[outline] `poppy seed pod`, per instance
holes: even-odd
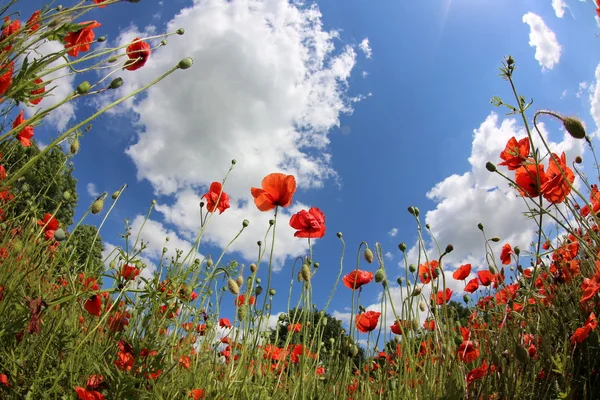
[[[103,197],[94,201],[91,207],[91,210],[92,214],[97,214],[101,212],[103,208],[104,204],[104,199]]]
[[[586,136],[586,132],[581,121],[577,118],[573,117],[564,117],[562,119],[564,128],[573,138],[580,139],[584,139]]]
[[[240,289],[237,283],[233,279],[229,278],[228,281],[228,287],[230,292],[235,295],[239,294],[239,291]]]
[[[307,264],[303,264],[300,273],[304,281],[309,282],[311,277],[310,269],[308,265]]]
[[[372,263],[374,259],[374,255],[372,251],[368,248],[366,248],[364,252],[364,257],[365,259],[368,263]]]
[[[382,282],[386,277],[385,272],[382,268],[380,268],[376,271],[375,276],[375,281],[378,283]]]

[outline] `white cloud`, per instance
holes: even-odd
[[[589,86],[588,82],[587,82],[583,81],[585,82],[580,82],[578,86],[578,90],[575,97],[580,98],[589,87]]]
[[[99,195],[99,193],[95,184],[91,182],[87,184],[87,192],[89,196],[94,197],[98,197]]]
[[[396,236],[398,232],[398,228],[392,228],[388,233],[391,237],[395,237]]]
[[[48,84],[45,87],[47,93],[51,90],[43,99],[38,106],[26,107],[26,117],[30,117],[37,112],[51,107],[62,101],[75,90],[74,81],[74,75],[70,73],[67,68],[61,68],[41,78]],[[75,106],[72,100],[49,113],[45,119],[60,131],[65,130],[67,125],[75,115]],[[43,41],[40,45],[35,47],[35,51],[28,52],[29,62],[47,55],[58,52],[64,49],[63,45],[56,41]],[[49,64],[46,69],[56,68],[64,64],[64,60],[60,59]],[[54,79],[54,81],[48,82]]]
[[[484,267],[485,252],[483,238],[476,224],[483,223],[488,237],[499,236],[502,241],[492,246],[498,258],[502,244],[507,242],[526,250],[533,238],[535,223],[522,216],[528,209],[516,190],[508,186],[508,182],[498,175],[488,172],[485,166],[486,162],[490,161],[497,165],[501,161],[499,156],[509,138],[513,136],[520,138],[527,136],[524,129],[516,125],[516,120],[511,118],[500,121],[497,114],[492,112],[474,133],[470,161],[471,169],[461,175],[452,175],[437,184],[427,193],[427,197],[437,203],[435,208],[425,213],[424,220],[431,226],[431,230],[442,247],[452,243],[454,250],[444,258],[447,264],[455,266],[468,262],[473,265],[474,270]],[[575,156],[584,154],[584,141],[574,139],[563,131],[560,143],[550,140],[548,132],[543,124],[537,124],[553,152],[559,154],[564,151],[569,163]],[[409,261],[416,264],[418,254],[415,246],[409,252]],[[428,254],[438,255],[434,243],[427,242]],[[537,148],[541,145],[540,140],[534,135],[534,142]],[[498,169],[512,176],[503,166]],[[575,186],[580,182],[576,179]]]
[[[559,19],[564,17],[565,9],[567,6],[564,0],[552,0],[552,6],[554,10],[556,15]]]
[[[109,95],[115,97],[132,91],[151,81],[185,57],[191,56],[195,62],[191,69],[176,72],[145,92],[144,97],[125,103],[118,112],[135,112],[139,129],[135,142],[126,151],[136,165],[138,179],[148,179],[158,194],[177,194],[176,204],[163,204],[156,208],[189,238],[192,232],[198,232],[198,198],[210,183],[223,178],[233,158],[238,162],[227,181],[226,190],[231,197],[232,208],[214,218],[218,220],[206,233],[206,239],[223,248],[237,232],[243,219],[250,220],[250,226],[230,249],[255,260],[257,252],[256,240],[262,240],[272,214],[257,212],[250,195],[250,186],[259,187],[264,176],[273,172],[284,172],[295,175],[299,188],[321,188],[325,181],[337,178],[328,149],[330,129],[339,126],[340,114],[352,112],[352,104],[363,97],[347,97],[348,80],[356,62],[356,50],[351,46],[336,48],[339,32],[323,30],[320,12],[316,6],[302,7],[286,0],[206,0],[184,9],[167,24],[167,31],[185,28],[185,37],[170,37],[168,45],[155,50],[145,66],[134,73],[122,75],[126,84]],[[306,250],[306,240],[295,239],[288,224],[289,210],[280,213],[275,253],[277,265],[281,267],[286,257],[300,254]],[[119,36],[116,44],[125,44],[135,37],[145,37],[148,30],[133,27]],[[114,97],[104,97],[105,103]]]
[[[561,94],[560,98],[563,99],[567,96],[568,92],[567,90],[564,90]]]
[[[393,260],[394,256],[390,251],[389,251],[384,254],[384,257],[389,260]]]
[[[369,43],[369,39],[365,37],[359,45],[360,50],[362,50],[366,57],[366,58],[370,59],[372,56],[372,50]]]
[[[600,70],[600,65],[599,63],[595,71],[595,83],[589,88],[590,92],[590,112],[593,119],[597,128],[597,132],[593,135],[598,136],[598,132],[600,132]]]
[[[542,18],[534,13],[529,12],[523,16],[523,22],[530,26],[529,43],[530,47],[535,47],[535,58],[542,67],[542,70],[549,69],[553,69],[554,66],[559,63],[561,54],[561,46],[558,42],[555,33],[547,27]]]

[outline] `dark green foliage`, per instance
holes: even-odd
[[[70,242],[74,247],[74,260],[76,264],[74,267],[78,272],[82,272],[85,270],[89,276],[97,276],[101,274],[104,268],[102,261],[102,251],[105,249],[100,234],[94,242],[98,229],[92,225],[80,225],[73,233]]]

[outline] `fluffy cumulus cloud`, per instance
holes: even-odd
[[[547,27],[545,23],[541,17],[533,13],[529,12],[523,16],[523,22],[529,25],[530,29],[529,40],[529,44],[531,47],[535,47],[535,58],[542,67],[542,70],[549,69],[553,69],[554,66],[559,63],[561,54],[561,46],[558,42],[555,33]]]
[[[370,46],[369,39],[367,38],[365,38],[359,45],[360,50],[362,50],[366,57],[366,58],[370,59],[372,56],[372,50]]]
[[[502,245],[507,242],[526,250],[534,237],[535,222],[522,215],[529,210],[516,190],[510,187],[507,181],[497,174],[491,173],[485,168],[486,162],[490,161],[497,165],[501,160],[499,156],[509,139],[514,136],[519,139],[526,136],[525,130],[513,118],[501,119],[493,112],[474,132],[471,155],[469,159],[470,170],[461,175],[456,174],[448,177],[434,186],[427,194],[428,198],[436,202],[436,207],[425,214],[424,218],[440,245],[453,244],[455,250],[445,257],[446,263],[454,267],[467,262],[472,263],[474,270],[486,267],[484,263],[485,250],[483,237],[477,226],[481,222],[484,226],[488,237],[497,236],[503,240],[493,246],[497,258]],[[577,156],[584,154],[584,141],[574,139],[564,131],[556,131],[550,135],[544,124],[537,123],[541,132],[553,152],[560,154],[565,151],[568,164]],[[416,245],[409,251],[409,259],[416,263],[418,252]],[[433,241],[425,243],[430,254],[438,257]],[[534,136],[534,142],[537,148],[542,144],[538,137]],[[498,169],[512,176],[503,166]],[[551,139],[562,139],[556,142]],[[575,186],[580,182],[576,179]]]
[[[352,112],[353,103],[361,99],[347,96],[348,82],[356,63],[357,46],[342,46],[338,32],[323,29],[319,8],[285,0],[204,0],[182,10],[168,23],[166,32],[184,28],[186,35],[170,37],[168,45],[157,48],[143,68],[124,76],[125,84],[109,96],[119,96],[141,87],[171,68],[180,60],[189,56],[195,61],[190,69],[177,71],[135,100],[126,102],[116,113],[134,112],[139,133],[126,151],[137,167],[137,178],[149,180],[158,195],[176,195],[174,202],[164,201],[157,209],[189,238],[199,227],[199,199],[211,182],[221,180],[230,166],[230,160],[236,159],[237,163],[224,188],[231,197],[232,207],[215,218],[205,237],[223,249],[247,218],[251,225],[230,249],[252,259],[256,258],[256,240],[262,240],[272,214],[257,212],[250,195],[250,186],[260,187],[263,177],[272,172],[283,172],[295,175],[300,189],[322,187],[325,181],[338,181],[328,149],[331,129],[339,126],[339,115]],[[279,266],[287,256],[297,255],[306,249],[306,240],[295,239],[287,223],[291,211],[281,212],[275,254]],[[148,36],[154,29],[132,27],[120,35],[116,44],[123,45],[135,38]],[[150,44],[157,47],[160,38]]]
[[[391,237],[395,237],[396,236],[398,232],[398,228],[392,228],[388,233]]]
[[[555,12],[555,13],[558,18],[563,18],[565,13],[565,8],[566,10],[567,6],[564,0],[552,0],[552,6]]]
[[[599,86],[600,78],[600,63],[595,70],[595,83],[591,85],[589,89],[590,93],[590,112],[593,119],[595,123],[597,129],[594,135],[598,137],[598,132],[600,132],[600,84]],[[581,83],[580,86],[581,89]]]
[[[87,184],[87,191],[88,195],[92,197],[96,197],[99,196],[99,193],[95,184],[91,182]]]

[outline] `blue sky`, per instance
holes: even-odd
[[[218,258],[221,248],[236,234],[244,217],[250,220],[251,227],[229,257],[249,265],[257,240],[262,240],[270,215],[260,215],[251,202],[249,190],[268,173],[283,171],[296,174],[300,185],[291,211],[317,206],[326,214],[327,235],[314,246],[315,259],[322,265],[314,284],[314,301],[319,307],[325,304],[339,267],[340,245],[335,233],[342,231],[347,244],[344,274],[355,268],[356,248],[361,241],[383,244],[390,281],[403,274],[397,244],[403,241],[413,248],[416,237],[415,222],[405,209],[417,205],[441,243],[452,243],[456,250],[448,260],[450,271],[466,261],[481,269],[484,248],[476,223],[483,222],[491,236],[497,235],[504,241],[526,248],[532,236],[532,229],[519,214],[524,208],[506,184],[485,171],[485,161],[497,161],[507,139],[522,129],[522,121],[512,123],[488,102],[495,94],[512,103],[510,88],[497,74],[504,55],[512,54],[517,63],[516,85],[521,94],[534,99],[533,109],[549,109],[582,118],[590,133],[597,130],[600,117],[596,47],[598,28],[591,0],[499,1],[438,0],[413,2],[352,0],[315,2],[303,8],[286,0],[222,1],[170,1],[144,0],[137,4],[122,3],[89,12],[83,20],[97,20],[104,25],[96,30],[111,46],[129,43],[131,39],[186,28],[186,35],[168,37],[169,44],[155,51],[141,70],[117,72],[126,82],[118,94],[125,94],[152,80],[187,55],[193,57],[196,64],[187,71],[177,71],[147,93],[95,121],[92,131],[81,140],[81,152],[74,158],[80,201],[77,215],[81,217],[97,193],[115,191],[124,183],[130,185],[100,232],[107,246],[120,245],[126,217],[137,227],[153,198],[159,203],[142,235],[151,241],[147,259],[154,262],[168,234],[171,247],[188,245],[197,227],[197,203],[211,181],[222,180],[232,158],[238,159],[226,191],[233,195],[232,208],[212,219],[202,253]],[[282,303],[289,287],[291,258],[306,252],[306,241],[292,237],[288,213],[281,216],[276,247],[278,264],[273,284]],[[71,114],[60,115],[35,133],[41,142],[92,113],[112,98],[103,97],[76,104]],[[569,139],[556,121],[542,119],[549,139],[570,157],[585,154],[581,143]],[[346,319],[351,293],[341,286],[328,311]],[[381,286],[367,285],[360,298],[364,306],[376,307]],[[20,3],[24,18],[43,3],[35,0]],[[84,78],[79,76],[62,84],[68,91]],[[88,217],[87,223],[99,223],[103,215]],[[93,71],[84,79],[95,80],[103,76]],[[410,263],[416,263],[416,251],[412,249]],[[363,264],[363,269],[375,270],[377,266]],[[266,278],[266,264],[258,275]]]

